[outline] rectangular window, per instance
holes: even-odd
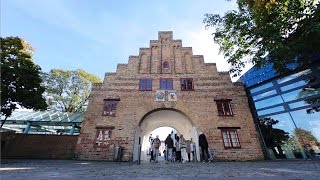
[[[139,88],[140,91],[151,91],[152,89],[152,79],[140,79]]]
[[[237,130],[235,129],[221,129],[222,136],[225,149],[226,148],[241,148],[239,138],[237,132]]]
[[[181,89],[181,91],[188,91],[193,90],[193,79],[191,78],[182,78],[184,79],[180,79]]]
[[[229,99],[225,99],[221,100],[215,100],[217,105],[218,113],[219,116],[233,116],[233,112],[231,106],[231,100]]]
[[[173,80],[171,79],[160,79],[160,89],[165,90],[172,90],[173,88]]]
[[[101,115],[108,116],[116,116],[116,112],[117,104],[119,100],[120,99],[113,99],[111,100],[107,99],[105,100],[104,101],[104,105],[103,114]]]
[[[110,145],[110,141],[112,132],[112,129],[107,129],[109,128],[103,129],[105,128],[99,128],[98,130],[97,128],[96,137],[96,146],[105,147]]]

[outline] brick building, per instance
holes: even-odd
[[[262,159],[263,155],[257,131],[252,118],[243,86],[231,82],[228,72],[218,72],[215,63],[204,63],[203,55],[193,55],[192,47],[182,47],[182,40],[173,40],[173,33],[165,31],[158,34],[158,40],[151,40],[149,48],[140,48],[139,56],[129,56],[129,64],[118,64],[116,73],[106,73],[103,83],[94,85],[89,99],[89,103],[76,148],[76,154],[79,159],[106,160],[113,160],[114,146],[119,145],[123,147],[122,160],[133,161],[138,160],[139,142],[141,146],[141,159],[146,161],[146,146],[150,132],[159,127],[168,126],[174,128],[187,139],[193,138],[197,145],[197,152],[199,152],[198,145],[198,135],[201,131],[207,136],[209,147],[214,151],[217,158],[224,160],[243,160]]]

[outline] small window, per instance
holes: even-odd
[[[233,112],[231,106],[231,100],[229,99],[225,99],[221,100],[215,100],[217,105],[218,113],[219,116],[233,116]]]
[[[116,116],[116,112],[117,104],[119,100],[110,100],[106,99],[108,100],[104,100],[104,104],[103,115],[106,116]]]
[[[181,87],[181,91],[188,91],[193,90],[193,79],[191,78],[184,78],[180,80]]]
[[[163,63],[163,67],[164,69],[168,69],[169,67],[169,62],[168,61],[164,61]]]
[[[236,129],[221,129],[222,136],[225,149],[226,148],[241,148],[239,139],[238,134]]]
[[[151,91],[152,89],[152,79],[140,79],[139,88],[140,91]]]
[[[173,80],[171,79],[160,79],[160,89],[165,90],[172,90],[173,88]]]

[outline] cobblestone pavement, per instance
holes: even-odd
[[[225,162],[203,163],[173,163],[165,164],[164,162],[154,163],[142,163],[139,165],[133,163],[123,162],[84,161],[72,160],[1,160],[1,165],[0,170],[1,180],[12,179],[22,179],[26,180],[31,179],[41,180],[54,179],[160,179],[235,179],[270,179],[274,180],[279,179],[297,180],[304,179],[320,179],[320,161],[265,161],[243,162]]]

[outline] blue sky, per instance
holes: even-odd
[[[41,66],[42,70],[46,72],[54,68],[60,68],[72,70],[81,69],[98,76],[103,79],[105,72],[115,72],[118,63],[127,63],[129,55],[139,55],[139,47],[149,47],[149,41],[158,39],[158,31],[173,31],[174,39],[182,39],[183,46],[188,47],[193,47],[194,55],[204,55],[205,62],[216,62],[219,71],[228,71],[228,66],[224,60],[222,55],[218,55],[218,45],[214,44],[211,34],[213,30],[205,30],[204,25],[202,22],[205,13],[217,13],[222,14],[227,11],[236,8],[234,1],[230,2],[223,0],[203,0],[199,1],[189,0],[178,0],[174,1],[166,0],[153,1],[141,0],[132,1],[83,0],[1,0],[1,37],[14,36],[18,36],[24,39],[32,45],[36,50],[34,57],[35,63]]]

